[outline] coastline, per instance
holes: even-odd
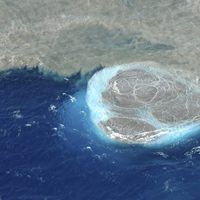
[[[7,1],[7,2],[0,0],[1,5],[0,12],[1,23],[0,38],[0,68],[2,71],[11,67],[30,66],[39,66],[44,69],[58,73],[65,76],[70,75],[80,70],[84,72],[87,72],[99,65],[110,66],[134,62],[148,61],[151,60],[160,63],[168,68],[187,70],[192,72],[196,75],[200,75],[200,67],[199,48],[200,44],[199,35],[200,34],[199,23],[200,13],[199,15],[200,1],[175,1],[171,0],[167,1],[162,0],[158,2],[144,0],[143,2],[134,2],[130,0],[122,1],[110,1],[104,0],[100,2],[87,0],[72,2],[59,0],[55,2],[51,0],[46,0],[41,2],[37,0],[30,4],[25,4],[23,0],[16,2]]]

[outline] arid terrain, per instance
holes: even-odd
[[[186,69],[191,71],[196,75],[200,73],[200,0],[143,0],[139,1],[131,0],[56,0],[19,0],[15,1],[11,0],[0,0],[0,69],[6,69],[13,67],[18,67],[26,65],[31,67],[37,65],[49,70],[57,72],[64,75],[68,75],[80,69],[86,71],[100,65],[108,66],[139,61],[152,61],[160,63],[163,67],[171,67],[179,69]]]

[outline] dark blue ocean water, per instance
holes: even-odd
[[[149,147],[134,145],[125,145],[113,143],[101,138],[97,133],[94,126],[90,120],[89,111],[85,101],[85,97],[87,81],[92,73],[88,74],[83,77],[78,73],[66,78],[50,75],[45,75],[36,68],[32,69],[23,68],[19,70],[11,70],[0,73],[0,200],[103,200],[144,200],[148,199],[157,200],[195,200],[200,199],[200,136],[196,135],[166,146],[154,147]]]

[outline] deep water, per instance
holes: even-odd
[[[158,147],[148,147],[136,145],[127,145],[114,143],[99,135],[90,118],[90,114],[85,100],[87,81],[93,72],[84,76],[78,73],[66,78],[52,75],[45,75],[36,68],[31,69],[23,68],[22,69],[5,71],[0,74],[0,196],[0,200],[116,200],[144,200],[148,199],[157,200],[198,200],[200,196],[199,186],[200,182],[200,138],[197,134],[186,139],[177,141],[172,144]]]

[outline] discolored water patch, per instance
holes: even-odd
[[[148,65],[133,64],[127,67],[118,67],[115,74],[108,79],[104,89],[102,90],[98,100],[102,102],[101,106],[105,105],[106,109],[105,115],[107,115],[107,120],[102,120],[100,116],[97,124],[104,132],[112,138],[121,141],[131,143],[144,143],[153,142],[162,136],[174,132],[182,132],[189,127],[197,127],[200,116],[200,91],[182,77],[179,76]],[[100,72],[97,76],[101,76]]]

